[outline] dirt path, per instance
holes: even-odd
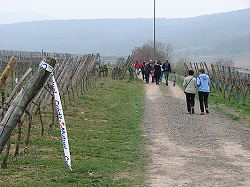
[[[146,145],[149,151],[151,158],[151,162],[148,168],[147,177],[149,186],[160,186],[164,187],[171,186],[186,186],[191,187],[200,186],[202,187],[209,186],[213,187],[218,186],[223,186],[227,187],[232,186],[250,186],[250,131],[242,127],[227,120],[212,112],[208,115],[202,116],[198,114],[198,108],[196,108],[197,113],[194,115],[187,114],[185,104],[184,95],[180,88],[169,86],[166,93],[162,94],[158,86],[153,84],[145,85],[146,92],[145,107],[145,118],[143,126],[147,142]]]

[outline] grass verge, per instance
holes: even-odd
[[[213,109],[229,118],[233,120],[242,122],[245,126],[250,127],[250,97],[249,95],[245,102],[237,102],[237,101],[233,99],[230,101],[226,98],[223,97],[221,93],[219,96],[219,94],[213,91],[210,94],[209,100],[212,105]]]
[[[69,140],[73,172],[71,172],[66,168],[62,148],[60,131],[58,125],[48,134],[48,128],[44,137],[39,137],[39,127],[33,128],[32,135],[31,144],[26,152],[22,152],[16,159],[10,157],[8,168],[0,171],[0,180],[1,186],[145,186],[144,179],[145,168],[148,161],[148,157],[144,149],[144,140],[142,131],[140,126],[142,122],[144,109],[143,98],[144,100],[144,88],[141,81],[133,81],[129,82],[125,80],[119,81],[114,81],[107,78],[97,82],[96,86],[82,96],[74,99],[74,102],[67,106],[65,111]],[[48,115],[51,112],[47,109],[43,111],[44,121],[48,127],[50,122]]]
[[[209,103],[212,105],[210,105],[214,110],[232,120],[242,122],[245,126],[250,127],[250,96],[248,93],[248,97],[247,97],[245,102],[237,102],[237,101],[233,99],[230,101],[222,96],[222,92],[221,94],[216,93],[214,90],[212,90],[209,96]],[[177,78],[177,84],[182,88],[183,88],[182,83],[183,85],[183,77],[179,76]]]

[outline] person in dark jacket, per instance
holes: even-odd
[[[166,61],[163,65],[162,67],[163,71],[163,75],[164,75],[166,82],[166,86],[168,86],[168,79],[169,75],[171,72],[171,66],[169,62],[168,61],[167,59]]]
[[[208,106],[208,98],[210,90],[210,79],[208,75],[206,74],[204,69],[199,69],[199,74],[196,79],[197,83],[199,99],[200,105],[201,115],[204,115],[204,107],[205,105],[205,109],[206,113],[209,113]]]
[[[161,74],[161,67],[159,62],[158,61],[154,67],[154,75],[156,82],[156,84],[159,84],[159,82]]]
[[[150,63],[149,63],[145,65],[145,76],[146,84],[149,84],[149,77],[151,73],[151,67]]]
[[[151,73],[152,81],[150,82],[154,83],[155,79],[155,75],[154,70],[155,62],[152,62],[152,59],[151,61],[150,65],[151,63],[150,69],[151,67]]]
[[[146,62],[144,61],[141,67],[142,77],[144,81],[145,78],[145,70]]]

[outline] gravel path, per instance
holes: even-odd
[[[149,186],[188,186],[192,187],[199,186],[203,187],[208,186],[214,187],[219,186],[231,187],[236,186],[241,186],[250,187],[250,132],[249,130],[222,117],[212,111],[207,115],[201,116],[197,107],[195,116],[187,114],[185,105],[184,94],[179,87],[175,87],[169,86],[166,93],[161,93],[159,86],[153,84],[145,85],[146,92],[145,105],[145,117],[143,127],[147,141],[146,145],[149,151],[151,158],[151,162],[148,168],[147,177]]]

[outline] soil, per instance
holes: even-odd
[[[193,115],[187,114],[186,109],[184,92],[177,86],[173,87],[171,83],[166,90],[167,93],[162,93],[158,85],[152,84],[145,85],[146,94],[145,103],[145,117],[143,127],[146,139],[146,146],[151,157],[151,161],[147,169],[147,182],[149,186],[163,187],[182,186],[193,187],[200,186],[204,187],[209,186],[213,187],[218,186],[232,187],[237,186],[250,186],[250,131],[242,126],[223,117],[212,111],[204,116],[200,115],[198,104],[195,109],[196,113]]]

